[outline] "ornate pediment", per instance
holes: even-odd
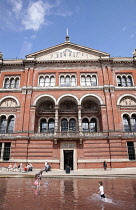
[[[55,47],[48,48],[44,50],[39,51],[26,56],[26,59],[29,60],[45,61],[52,60],[95,60],[101,58],[101,57],[108,58],[111,56],[107,53],[96,50],[82,46],[69,42],[65,42],[59,45],[53,46]]]

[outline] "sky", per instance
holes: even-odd
[[[109,53],[111,57],[133,57],[132,53],[136,47],[136,0],[0,0],[0,50],[3,55],[3,59],[16,59],[25,58],[26,55],[63,43],[65,39],[67,28],[71,43],[73,43],[85,46],[94,49]]]

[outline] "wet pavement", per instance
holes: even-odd
[[[101,177],[105,178],[110,177],[108,178],[117,177],[127,177],[136,178],[136,167],[134,168],[119,168],[109,169],[105,171],[102,169],[84,169],[86,170],[81,169],[75,170],[71,170],[70,173],[65,173],[67,172],[63,170],[53,169],[51,171],[45,172],[44,170],[43,174],[43,177],[73,177],[77,178],[79,177],[84,178],[82,177],[89,178],[97,178]],[[13,171],[9,171],[5,168],[0,168],[0,177],[32,177],[41,170],[39,169],[33,169],[33,171],[25,172]]]

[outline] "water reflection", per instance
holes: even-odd
[[[5,210],[9,209],[30,210],[65,210],[63,209],[74,210],[88,210],[92,209],[99,210],[130,209],[136,209],[136,179],[105,179],[101,180],[97,179],[58,179],[49,178],[47,179],[43,178],[41,182],[41,186],[37,188],[33,184],[35,179],[29,178],[10,178],[6,179],[4,178],[0,178],[0,209]],[[103,182],[105,190],[106,198],[102,200],[98,194],[98,184],[99,180]]]

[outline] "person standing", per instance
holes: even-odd
[[[101,198],[105,198],[104,190],[103,183],[101,182],[99,182],[99,192],[98,193],[100,194]]]
[[[107,162],[105,160],[103,163],[104,170],[107,170]]]

